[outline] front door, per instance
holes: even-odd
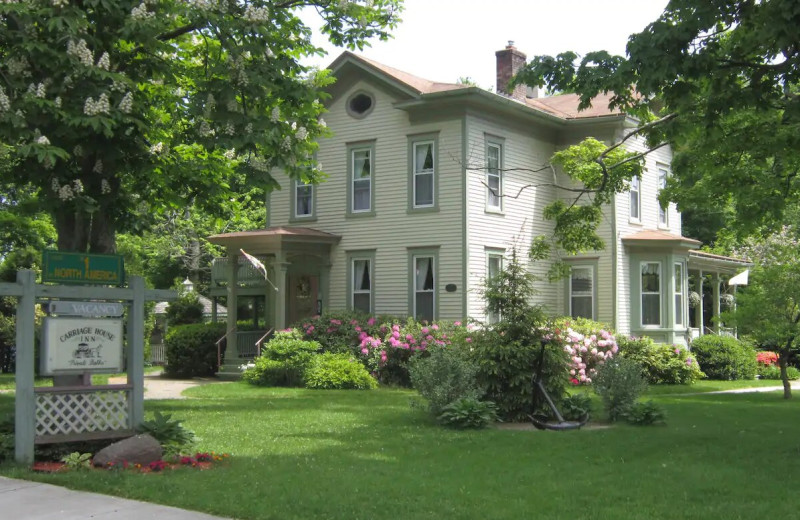
[[[289,274],[288,279],[289,288],[288,293],[287,318],[287,325],[292,325],[301,320],[318,314],[317,306],[319,277],[315,275],[295,274]]]

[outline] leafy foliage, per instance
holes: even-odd
[[[651,400],[634,403],[626,413],[625,416],[626,421],[633,425],[645,426],[657,424],[664,424],[666,421],[666,413],[663,407]]]
[[[447,405],[457,400],[465,398],[479,399],[484,395],[478,386],[477,377],[478,367],[461,349],[449,347],[437,347],[429,350],[429,355],[424,357],[418,356],[412,358],[409,364],[409,372],[412,385],[427,401],[429,410],[434,416],[439,416]]]
[[[650,337],[644,336],[639,338],[628,337],[618,337],[617,342],[620,348],[620,355],[639,363],[649,384],[690,384],[701,379],[705,376],[695,359],[687,349],[676,345],[657,344]]]
[[[312,161],[316,138],[328,132],[322,120],[324,89],[330,82],[327,72],[307,70],[297,60],[318,51],[310,41],[310,32],[297,15],[300,4],[257,0],[245,3],[216,2],[192,3],[170,0],[157,4],[114,0],[75,6],[62,3],[0,2],[0,140],[11,147],[10,167],[1,170],[5,181],[39,190],[41,204],[55,217],[59,249],[113,251],[115,231],[136,228],[136,216],[178,207],[190,200],[211,213],[235,194],[266,190],[278,187],[269,170],[280,167],[292,177],[318,182],[324,175]],[[302,3],[316,8],[323,22],[322,31],[335,43],[358,49],[371,37],[385,39],[398,20],[399,0],[376,0],[370,3],[318,1]]]
[[[609,419],[613,422],[624,418],[638,398],[648,388],[640,365],[634,361],[623,357],[617,357],[601,365],[593,382],[593,387],[596,393],[600,396]]]
[[[514,81],[580,95],[581,109],[601,102],[638,118],[640,132],[651,148],[670,143],[673,149],[672,174],[659,199],[677,202],[679,209],[700,208],[703,214],[726,215],[727,227],[743,237],[764,225],[780,224],[786,207],[800,198],[800,178],[796,174],[800,158],[798,143],[800,103],[797,72],[800,68],[800,50],[792,33],[800,21],[800,12],[792,1],[753,2],[748,0],[725,1],[677,0],[669,2],[661,16],[640,32],[629,37],[625,56],[614,56],[605,51],[588,52],[580,56],[570,51],[554,56],[535,56]],[[597,97],[609,93],[608,102]]]
[[[462,397],[452,402],[444,407],[438,417],[438,420],[443,424],[454,428],[465,429],[481,429],[496,421],[497,417],[496,407],[494,403],[490,401],[481,401],[473,397]]]
[[[692,351],[701,369],[709,379],[725,380],[754,379],[756,372],[756,355],[754,349],[750,345],[732,337],[707,334],[694,340],[691,345]]]
[[[243,373],[243,379],[251,384],[263,386],[281,386],[298,387],[304,385],[304,376],[306,369],[316,354],[321,351],[321,345],[315,341],[307,341],[300,338],[300,334],[295,332],[280,332],[262,347],[261,356],[255,359],[253,366],[249,366]]]
[[[89,470],[91,466],[92,453],[73,452],[61,458],[61,460],[69,470]]]
[[[748,241],[736,252],[755,262],[748,286],[738,293],[736,307],[723,315],[722,319],[739,327],[742,332],[750,335],[757,343],[774,349],[779,354],[779,364],[783,375],[784,397],[791,398],[791,387],[788,382],[788,364],[791,357],[798,350],[800,334],[800,260],[797,253],[800,246],[800,231],[794,227],[786,226],[778,232],[761,238]]]
[[[202,324],[194,324],[180,325],[170,328],[165,339],[166,359],[165,374],[170,377],[184,378],[213,376],[217,371],[217,341],[225,335],[227,326],[223,323],[204,323]],[[224,356],[226,343],[224,339],[221,343],[222,356]]]
[[[178,297],[176,300],[170,302],[166,310],[166,318],[169,326],[199,323],[203,322],[203,306],[199,299],[198,294],[192,291],[188,291]]]
[[[177,419],[172,419],[172,414],[162,414],[157,410],[154,415],[153,419],[143,421],[138,429],[139,432],[149,434],[154,438],[166,449],[180,449],[189,447],[197,440],[194,432],[183,426],[182,421]]]
[[[304,380],[306,388],[317,389],[356,389],[363,390],[376,388],[379,383],[371,376],[362,363],[351,355],[343,354],[323,353],[312,357],[304,372]]]
[[[775,380],[782,380],[781,368],[775,365],[767,366],[759,365],[757,369],[757,374],[760,379]],[[800,379],[800,370],[792,366],[787,366],[786,369],[788,380],[792,381]]]
[[[591,413],[592,407],[591,397],[586,393],[576,393],[565,397],[558,405],[560,412],[566,421],[578,421]]]

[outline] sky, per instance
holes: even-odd
[[[356,52],[376,61],[429,80],[454,83],[461,77],[468,77],[484,88],[495,87],[495,51],[503,49],[511,39],[516,48],[530,57],[542,54],[554,55],[569,50],[582,54],[597,50],[606,50],[614,54],[624,54],[628,36],[641,30],[660,15],[668,0],[405,0],[405,9],[401,16],[403,20],[393,32],[394,37],[387,42],[373,41],[372,46]],[[307,59],[303,63],[325,68],[344,50],[332,45],[317,33],[314,40],[315,45],[325,48],[329,55],[322,58]],[[307,12],[303,17],[309,26],[316,28],[319,24],[315,13]]]

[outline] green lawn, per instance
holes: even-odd
[[[7,374],[0,374],[0,390],[13,390],[15,387],[15,374],[11,373]],[[93,384],[98,385],[102,385],[107,384],[109,378],[116,377],[125,376],[125,373],[119,373],[117,374],[94,374],[92,377]],[[52,377],[40,377],[35,379],[35,386],[52,386]],[[145,367],[145,374],[160,372],[164,367]]]
[[[202,449],[231,452],[230,465],[207,471],[185,470],[149,475],[102,472],[37,475],[13,466],[0,466],[0,473],[243,519],[599,519],[794,519],[800,515],[793,499],[800,471],[798,464],[800,429],[798,400],[784,401],[778,393],[730,395],[654,396],[669,412],[668,426],[641,428],[627,426],[566,432],[511,431],[498,429],[468,432],[446,430],[431,423],[423,412],[408,407],[414,392],[400,390],[354,391],[320,391],[254,388],[239,382],[194,388],[187,393],[197,399],[147,402],[148,412],[158,410],[182,418],[202,439]],[[0,411],[12,409],[12,396],[0,395]]]

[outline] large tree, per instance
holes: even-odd
[[[588,107],[597,95],[612,92],[609,108],[618,108],[639,118],[640,130],[652,148],[669,143],[673,148],[672,175],[662,195],[662,203],[672,200],[680,210],[698,208],[712,214],[727,214],[738,233],[744,236],[766,225],[775,229],[781,224],[786,206],[800,197],[800,98],[797,79],[800,72],[800,40],[797,36],[800,25],[800,3],[795,0],[671,0],[661,17],[630,38],[625,56],[614,56],[604,51],[591,52],[580,58],[571,51],[555,56],[535,56],[514,81],[579,94],[582,107]],[[604,175],[613,176],[613,168],[606,168]],[[603,189],[613,189],[614,183],[608,183]],[[598,156],[608,167],[613,165]]]
[[[12,146],[14,164],[0,180],[38,190],[38,198],[55,219],[59,249],[100,252],[114,251],[116,232],[136,228],[142,215],[181,207],[191,201],[212,213],[235,193],[276,187],[271,170],[279,167],[293,177],[316,181],[324,176],[313,160],[316,138],[325,134],[322,88],[330,82],[326,72],[310,70],[299,63],[300,57],[319,52],[310,42],[310,31],[297,16],[298,8],[312,6],[319,12],[326,32],[335,44],[361,48],[369,37],[385,38],[397,21],[401,0],[22,0],[0,0],[0,140]]]
[[[737,297],[737,306],[723,316],[724,320],[739,327],[741,332],[749,334],[763,347],[776,351],[779,355],[779,364],[785,399],[791,398],[791,387],[787,373],[790,357],[800,345],[800,257],[800,231],[790,226],[784,226],[781,230],[768,236],[748,239],[741,248],[736,250],[737,254],[754,262],[750,283]]]

